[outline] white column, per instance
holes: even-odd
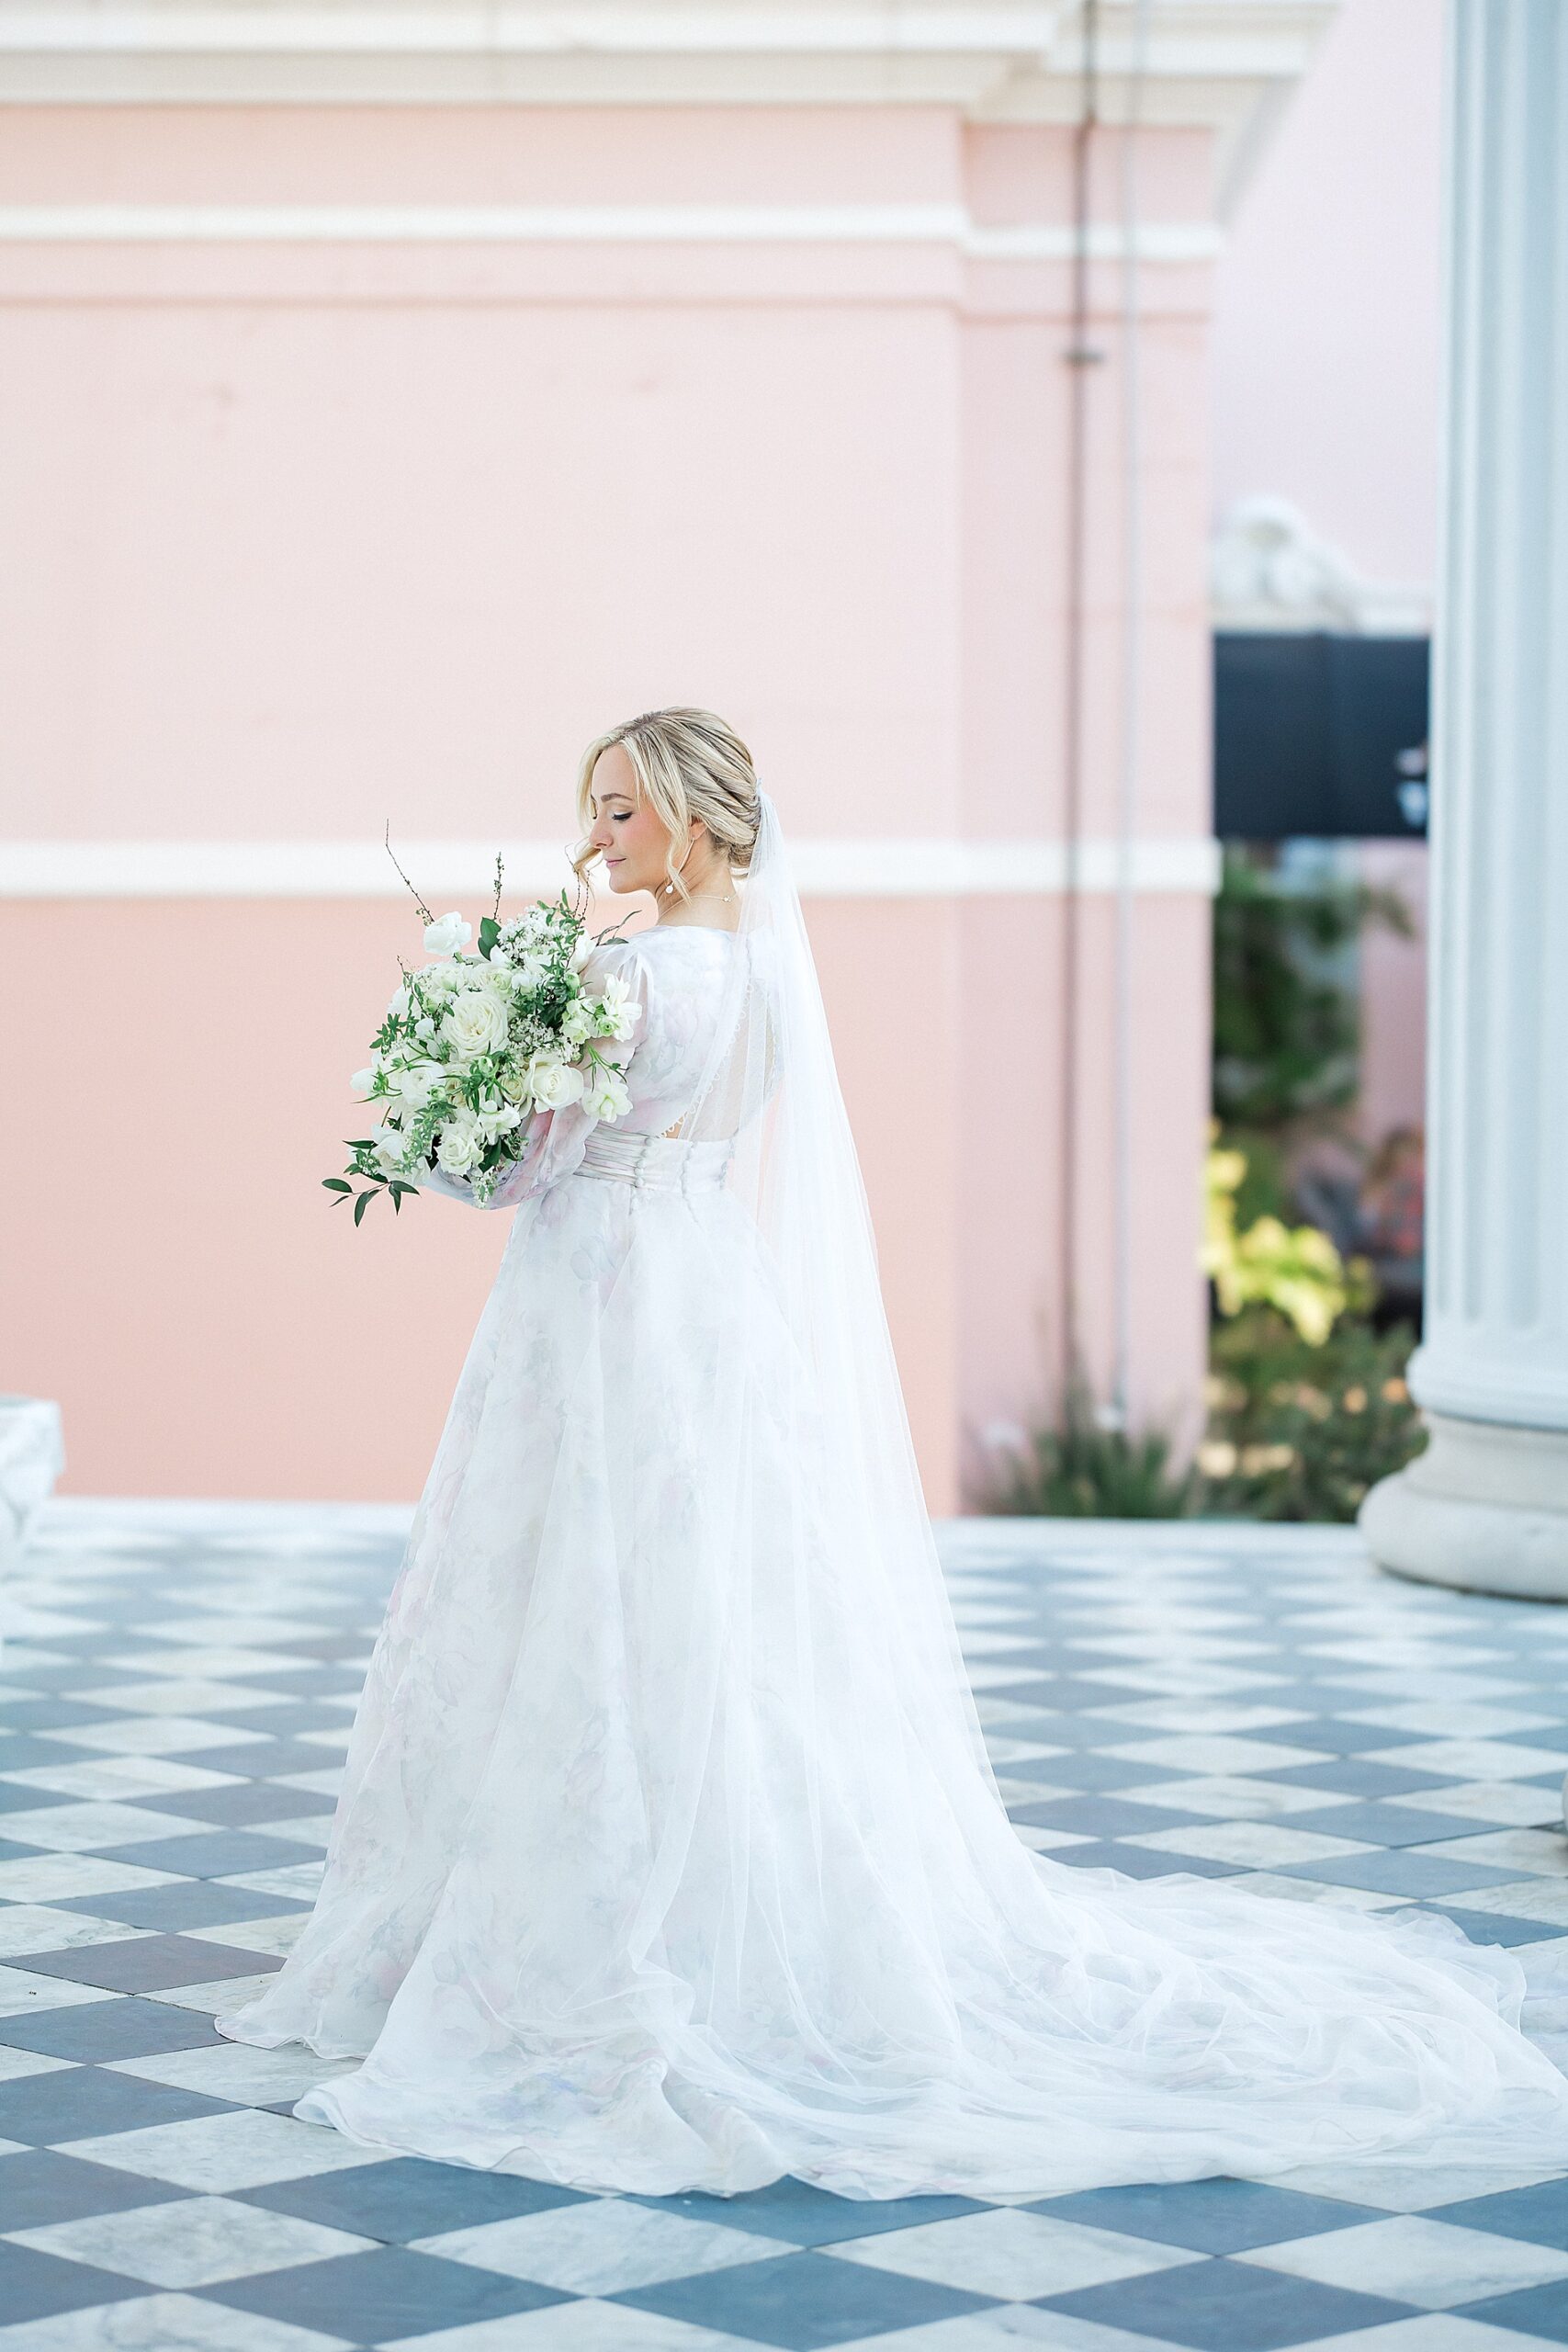
[[[1433,888],[1426,1333],[1410,1377],[1431,1430],[1428,1453],[1367,1497],[1360,1521],[1374,1557],[1403,1573],[1491,1590],[1568,1598],[1568,8],[1562,0],[1450,0],[1445,551],[1434,652]]]

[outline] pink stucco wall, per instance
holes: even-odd
[[[966,254],[952,241],[207,242],[174,237],[0,244],[1,836],[66,843],[288,842],[307,872],[313,842],[400,839],[566,840],[576,751],[608,720],[659,701],[698,700],[726,711],[750,739],[792,832],[813,842],[987,843],[997,888],[813,894],[808,910],[874,1212],[890,1312],[931,1505],[954,1504],[984,1428],[1043,1409],[1053,1379],[1059,1156],[1059,897],[1010,886],[1007,863],[1060,831],[1063,718],[1066,264]],[[76,1491],[395,1498],[417,1491],[502,1238],[501,1224],[432,1201],[355,1235],[318,1189],[352,1117],[345,1087],[410,928],[398,901],[322,896],[74,896],[66,879],[6,909],[0,936],[21,1100],[44,1106],[32,1147],[0,1162],[6,1290],[0,1385],[61,1396]],[[1066,218],[1066,134],[966,127],[950,107],[679,109],[36,107],[0,111],[0,205],[960,204],[983,224]],[[1178,260],[1147,269],[1144,832],[1179,847],[1206,832],[1207,264]],[[1135,975],[1134,1408],[1190,1423],[1202,1361],[1197,1185],[1205,1106],[1207,904],[1191,883],[1140,895]],[[1115,271],[1100,267],[1089,484],[1088,831],[1111,830],[1120,600]],[[1101,1375],[1109,1351],[1110,899],[1085,906],[1079,1155],[1087,1346]],[[1146,134],[1145,203],[1182,220],[1207,199],[1207,134]]]

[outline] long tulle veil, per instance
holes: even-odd
[[[755,1226],[766,1276],[738,1303],[734,1377],[743,1390],[748,1363],[774,1355],[779,1334],[749,1328],[759,1316],[783,1321],[792,1371],[784,1425],[767,1433],[797,1465],[796,1520],[790,1549],[803,1625],[814,1607],[813,1578],[831,1577],[833,1613],[898,1669],[874,1681],[901,1722],[879,1721],[874,1729],[896,1756],[911,1726],[929,1741],[941,1720],[967,1750],[971,1766],[991,1780],[928,1513],[880,1286],[874,1229],[800,899],[775,803],[765,790],[715,1045],[682,1131],[696,1138],[733,1138],[729,1189]],[[739,1477],[726,1500],[743,1553],[747,1498]],[[919,1124],[911,1123],[909,1149],[919,1149]],[[748,1448],[739,1442],[734,1470],[741,1472]]]

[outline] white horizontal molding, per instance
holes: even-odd
[[[980,224],[957,204],[513,206],[403,205],[185,205],[100,203],[0,206],[0,243],[11,244],[276,244],[779,243],[947,244],[971,258],[991,261],[1067,261],[1076,250],[1073,231],[1064,223]],[[1211,259],[1220,248],[1221,234],[1211,221],[1146,222],[1130,243],[1140,260],[1180,264]],[[1122,259],[1131,242],[1117,225],[1100,222],[1090,229],[1088,250],[1097,259]]]
[[[0,842],[0,899],[376,898],[400,896],[405,888],[377,841],[278,840],[271,841],[36,840]],[[1061,894],[1073,877],[1081,890],[1103,895],[1122,887],[1123,859],[1117,841],[1098,835],[1080,842],[1075,857],[1061,841],[988,842],[923,836],[897,842],[805,837],[790,848],[798,885],[805,896],[877,898]],[[488,899],[498,844],[475,839],[399,842],[399,859],[429,904],[439,899],[476,905]],[[1204,837],[1155,837],[1133,842],[1124,879],[1139,893],[1212,894],[1218,885],[1219,845]],[[536,840],[502,843],[508,896],[552,893],[571,880],[565,846]]]
[[[970,120],[1071,125],[1081,107],[1082,0],[950,0],[944,6],[914,0],[810,0],[792,7],[754,0],[387,0],[358,6],[350,0],[143,0],[137,6],[61,0],[43,6],[0,0],[0,103],[129,107],[183,105],[950,107]],[[1223,210],[1253,167],[1340,0],[1159,0],[1140,40],[1135,0],[1102,0],[1099,15],[1098,112],[1108,125],[1128,119],[1134,105],[1145,125],[1213,130]]]

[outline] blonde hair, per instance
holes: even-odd
[[[634,768],[639,798],[648,801],[670,832],[665,871],[681,897],[689,895],[672,860],[684,848],[693,819],[700,822],[734,873],[746,872],[755,843],[760,819],[759,788],[749,748],[721,718],[700,708],[674,707],[640,715],[605,732],[588,745],[580,762],[576,790],[578,816],[585,832],[592,822],[592,781],[596,762],[608,748],[620,744]],[[585,842],[573,856],[573,866],[581,877],[599,853]]]

